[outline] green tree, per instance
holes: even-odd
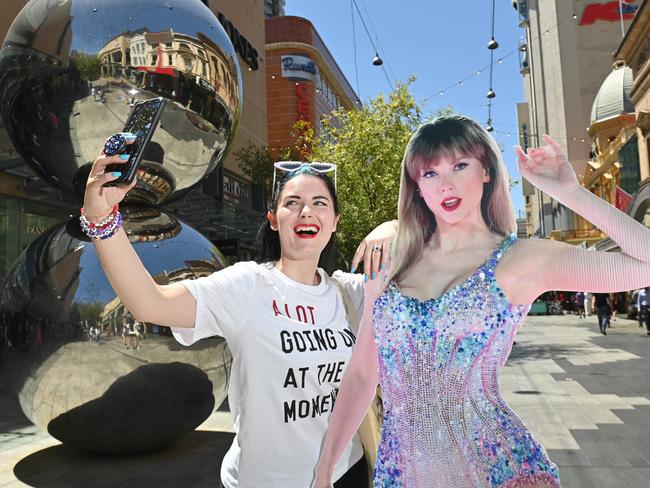
[[[324,120],[320,134],[316,136],[312,127],[308,122],[298,121],[292,129],[293,146],[282,148],[276,152],[250,144],[233,153],[242,170],[256,184],[264,184],[266,196],[270,196],[273,173],[273,163],[280,160],[303,160],[332,162],[337,164],[338,195],[342,217],[337,230],[337,247],[340,257],[338,265],[347,268],[358,243],[377,225],[396,218],[402,158],[408,141],[413,133],[425,120],[422,108],[409,92],[409,88],[414,79],[410,78],[406,83],[398,84],[394,91],[387,96],[379,95],[362,106],[350,110],[340,109]],[[453,108],[449,106],[434,111],[432,117],[453,113]]]
[[[99,79],[101,75],[101,61],[97,55],[89,55],[84,53],[80,53],[71,60],[79,71],[82,78],[91,81],[95,81]]]
[[[233,154],[243,173],[250,178],[253,185],[263,185],[265,198],[270,198],[274,170],[273,163],[283,160],[305,161],[310,153],[312,145],[316,140],[313,129],[309,122],[300,120],[294,124],[291,133],[294,142],[292,146],[279,148],[277,152],[272,151],[267,147],[263,148],[251,142],[234,152]]]
[[[93,303],[91,302],[82,302],[77,304],[77,308],[79,313],[79,320],[86,320],[91,323],[96,324],[100,322],[102,314],[104,309],[104,305],[100,302]]]
[[[250,142],[249,144],[237,150],[233,154],[244,174],[250,178],[253,184],[261,184],[270,189],[273,172],[273,164],[276,160],[271,152],[267,147],[263,148]]]
[[[409,79],[406,83],[400,84],[387,97],[380,95],[357,109],[335,111],[332,116],[324,120],[321,132],[312,145],[311,160],[337,163],[338,192],[342,217],[337,230],[337,247],[342,259],[339,265],[347,266],[358,244],[367,233],[382,222],[396,218],[402,157],[409,139],[415,130],[423,121],[422,109],[409,92],[409,87],[413,79]]]

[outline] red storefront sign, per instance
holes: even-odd
[[[595,3],[586,6],[579,24],[582,25],[588,25],[600,20],[609,21],[620,21],[621,15],[623,19],[631,19],[633,18],[638,7],[638,5],[633,5],[629,0],[622,2],[622,9],[618,0],[604,3]]]
[[[135,70],[142,71],[156,74],[169,75],[174,77],[178,77],[175,69],[170,67],[157,67],[137,66]]]
[[[302,83],[296,83],[297,108],[298,116],[298,120],[309,120],[309,99],[308,97],[309,93],[306,84]]]
[[[616,197],[615,205],[618,209],[624,212],[633,200],[632,196],[618,186],[616,186],[616,192],[615,199]]]

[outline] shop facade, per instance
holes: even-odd
[[[311,22],[304,18],[289,16],[266,18],[266,85],[267,89],[268,137],[269,147],[276,153],[281,148],[293,146],[294,142],[292,135],[294,125],[301,120],[309,123],[317,135],[321,132],[322,118],[339,109],[351,109],[359,104],[360,100]]]

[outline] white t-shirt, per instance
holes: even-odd
[[[323,442],[340,381],[351,354],[354,337],[346,318],[344,303],[335,286],[325,272],[319,268],[321,283],[314,286],[298,283],[267,263],[241,262],[203,278],[181,281],[197,300],[196,328],[172,328],[173,335],[181,344],[189,345],[202,338],[217,335],[225,337],[233,356],[229,394],[229,402],[234,419],[235,438],[222,463],[221,478],[225,488],[261,488],[265,487],[304,488],[310,485]],[[335,272],[336,276],[349,293],[360,317],[363,309],[363,275]],[[336,465],[333,480],[337,480],[364,455],[361,444],[356,434]]]

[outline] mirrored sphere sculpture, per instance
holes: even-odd
[[[32,243],[19,257],[0,292],[0,319],[7,328],[6,343],[0,354],[0,365],[26,416],[33,422],[67,445],[102,453],[130,453],[158,448],[193,430],[207,418],[226,397],[231,356],[222,337],[205,339],[190,347],[179,346],[168,329],[157,324],[136,322],[109,285],[92,244],[81,233],[76,217],[67,223],[56,226]],[[124,210],[124,227],[142,262],[158,285],[207,275],[226,266],[225,259],[210,242],[193,229],[170,215],[153,209]]]
[[[223,160],[236,131],[242,103],[242,85],[240,69],[233,46],[216,17],[200,0],[30,0],[14,21],[0,52],[0,109],[10,137],[21,156],[49,183],[65,191],[68,196],[82,197],[90,164],[95,160],[107,137],[122,130],[132,107],[136,102],[162,96],[167,102],[158,127],[144,154],[144,162],[138,174],[139,186],[127,195],[127,202],[160,205],[180,197],[197,185]]]

